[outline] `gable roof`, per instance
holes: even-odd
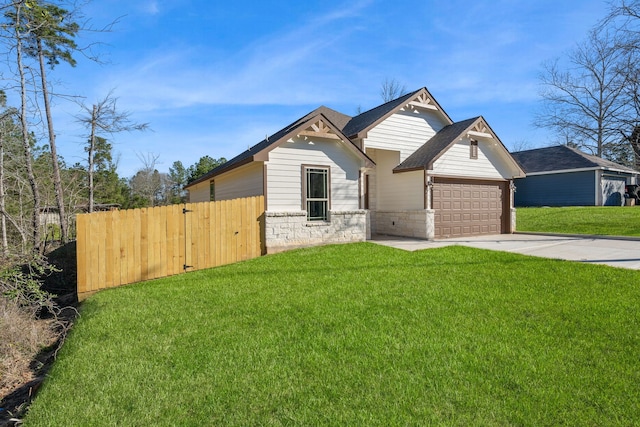
[[[394,113],[421,95],[430,100],[430,105],[440,112],[448,123],[453,123],[450,118],[429,92],[426,87],[424,87],[413,92],[406,94],[384,104],[378,106],[359,115],[352,118],[343,129],[343,133],[352,139],[364,137],[369,130]]]
[[[346,124],[351,117],[324,106],[321,106],[268,137],[237,156],[222,164],[195,180],[187,184],[184,188],[188,188],[202,182],[256,160],[267,160],[269,152],[287,140],[293,135],[304,130],[315,123],[319,120],[325,121],[327,126],[353,151],[364,160],[367,165],[372,165],[375,163],[348,138],[341,132],[340,127],[334,124],[333,120],[343,125]]]
[[[440,157],[453,145],[461,138],[467,136],[479,139],[488,139],[496,142],[498,144],[493,146],[497,149],[499,154],[513,167],[512,171],[514,177],[523,177],[525,173],[516,160],[512,157],[507,149],[490,127],[482,116],[472,118],[451,124],[443,128],[422,146],[396,167],[393,171],[394,173],[425,169],[432,170],[435,162]]]
[[[393,172],[401,172],[422,169],[431,169],[434,161],[438,158],[445,152],[447,148],[453,144],[473,126],[482,117],[476,117],[448,125],[443,128],[417,150],[395,168]]]
[[[580,169],[602,169],[639,174],[640,172],[628,167],[591,155],[584,153],[580,150],[563,145],[535,149],[511,153],[527,174],[538,174],[569,171]]]

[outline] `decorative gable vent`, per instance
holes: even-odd
[[[341,138],[325,123],[323,119],[319,119],[297,135],[302,136],[307,136],[319,138],[323,138],[340,140]]]
[[[432,98],[426,93],[420,93],[417,97],[410,101],[408,105],[419,108],[434,110],[439,110]]]
[[[484,120],[478,120],[473,126],[467,133],[467,137],[472,138],[480,138],[493,139],[493,136],[490,131]]]

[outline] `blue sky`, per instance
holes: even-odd
[[[158,169],[166,172],[175,160],[181,160],[186,167],[205,155],[230,158],[322,104],[352,116],[360,106],[363,111],[382,103],[379,86],[385,78],[395,79],[411,91],[426,86],[455,122],[482,114],[508,148],[547,146],[553,136],[530,125],[539,101],[538,75],[543,61],[563,56],[608,11],[604,0],[446,0],[406,0],[395,2],[376,0],[270,1],[256,2],[205,0],[95,0],[83,9],[95,28],[121,17],[110,33],[87,33],[77,40],[81,46],[97,40],[105,43],[96,47],[105,64],[99,65],[79,57],[75,69],[61,64],[50,74],[58,83],[57,92],[84,96],[89,105],[113,90],[120,108],[130,112],[133,120],[150,123],[150,132],[113,135],[114,151],[120,155],[119,174],[128,178],[142,165],[138,155],[158,154]],[[58,149],[69,164],[84,160],[82,145],[86,133],[73,119],[80,112],[76,104],[59,99],[55,102]]]

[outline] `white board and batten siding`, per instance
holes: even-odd
[[[424,209],[424,171],[415,171],[400,173],[393,173],[393,168],[399,164],[399,160],[400,152],[377,149],[368,149],[367,153],[377,165],[376,169],[371,173],[371,177],[375,180],[375,186],[369,186],[375,188],[375,210],[385,211],[406,210],[417,210]]]
[[[345,143],[337,140],[307,137],[309,138],[296,137],[282,144],[270,152],[267,163],[267,210],[273,212],[302,211],[302,165],[325,166],[330,167],[331,210],[338,211],[359,210],[359,172],[362,161],[358,156],[344,145]]]
[[[453,145],[439,158],[434,163],[432,172],[436,175],[453,177],[456,176],[470,178],[499,179],[497,180],[510,179],[514,173],[513,166],[506,163],[503,156],[499,156],[498,146],[496,142],[483,141],[478,142],[478,159],[470,159],[470,139],[464,138]]]
[[[399,162],[402,162],[435,135],[445,124],[436,112],[417,110],[405,110],[393,114],[373,128],[367,133],[367,137],[363,141],[365,149],[372,148],[400,151],[400,155]]]

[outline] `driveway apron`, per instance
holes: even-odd
[[[640,239],[634,238],[604,238],[592,236],[564,236],[541,234],[516,233],[497,235],[456,238],[430,241],[401,237],[374,235],[371,241],[378,244],[411,251],[455,245],[459,245],[483,249],[511,252],[541,257],[607,265],[615,267],[640,270]]]

